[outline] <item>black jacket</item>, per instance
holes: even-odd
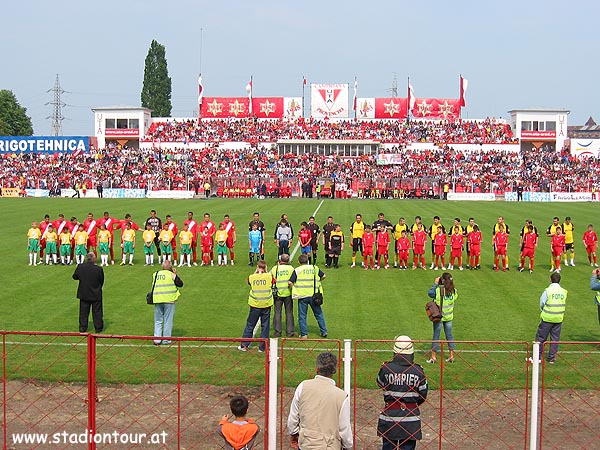
[[[96,265],[92,263],[83,263],[78,265],[73,274],[72,278],[79,281],[77,296],[80,300],[91,302],[102,301],[102,289],[104,281],[104,275],[102,267]]]
[[[377,379],[377,383],[383,390],[385,406],[380,415],[378,423],[378,435],[394,441],[413,440],[420,440],[422,436],[419,405],[425,401],[428,391],[427,380],[421,366],[413,362],[413,355],[394,354],[394,360],[384,363],[380,369]]]

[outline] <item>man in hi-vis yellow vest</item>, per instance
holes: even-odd
[[[561,278],[560,274],[555,272],[550,276],[551,284],[545,289],[540,298],[540,308],[541,312],[540,317],[541,321],[536,334],[535,341],[543,344],[550,337],[551,342],[547,356],[547,363],[554,364],[556,357],[566,305],[568,292],[559,285]],[[539,360],[543,355],[543,345],[540,345]]]
[[[267,270],[267,266],[266,261],[258,261],[256,271],[252,274],[248,276],[248,283],[250,287],[248,302],[250,309],[245,329],[242,338],[251,338],[255,327],[260,319],[261,324],[261,338],[268,339],[270,330],[270,319],[271,309],[274,303],[272,289],[275,282],[274,278]],[[251,342],[242,342],[238,349],[245,352],[249,347]],[[259,343],[259,352],[265,352],[265,342]]]
[[[162,265],[162,269],[154,274],[153,281],[154,323],[155,321],[154,334],[154,345],[171,344],[172,341],[168,339],[171,335],[175,310],[175,303],[180,295],[178,288],[183,287],[183,282],[176,273],[176,269],[172,265],[171,260],[165,260]]]

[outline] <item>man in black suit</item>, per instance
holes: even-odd
[[[87,253],[84,263],[78,265],[72,277],[75,280],[79,281],[77,296],[80,300],[79,317],[79,331],[83,333],[87,332],[89,313],[91,308],[95,331],[98,333],[102,332],[104,328],[102,304],[102,289],[104,281],[104,275],[102,267],[96,265],[96,257],[94,253]]]

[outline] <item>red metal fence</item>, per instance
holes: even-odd
[[[336,382],[351,395],[356,450],[381,449],[381,440],[376,433],[378,416],[383,405],[382,393],[375,381],[380,365],[392,358],[393,341],[360,340],[356,341],[283,339],[267,341],[266,353],[259,353],[253,343],[249,352],[237,351],[240,339],[199,338],[173,338],[173,345],[155,347],[151,337],[93,335],[69,333],[0,332],[2,340],[2,449],[70,448],[95,449],[161,448],[176,449],[222,449],[222,442],[215,432],[219,418],[229,412],[230,397],[241,392],[250,400],[249,415],[262,427],[257,449],[288,449],[287,416],[294,390],[300,381],[314,376],[316,355],[328,350],[338,356],[339,366]],[[536,449],[530,441],[533,437],[539,449],[595,449],[600,439],[597,417],[600,412],[600,343],[562,343],[555,365],[544,361],[540,366],[540,390],[535,389],[535,367],[528,360],[532,352],[531,342],[458,342],[454,363],[445,362],[446,343],[442,342],[437,364],[427,364],[431,341],[415,341],[415,362],[423,366],[429,382],[429,395],[422,408],[423,438],[418,447],[424,449]],[[25,433],[31,440],[35,433],[46,436],[47,442],[22,442]],[[114,440],[88,444],[86,440],[95,436]],[[539,392],[539,404],[530,401]]]
[[[430,355],[431,341],[415,341],[415,363],[422,366],[428,379],[429,395],[421,408],[423,436],[418,448],[433,449],[525,449],[527,443],[529,379],[527,359],[529,355],[529,344],[525,342],[456,342],[457,348],[454,363],[445,363],[447,347],[443,341],[440,345],[441,349],[436,365],[425,363]],[[383,362],[391,360],[393,356],[393,341],[354,340],[354,420],[356,449],[381,449],[381,439],[376,434],[378,417],[383,405],[383,396],[376,383],[377,373]]]
[[[600,415],[600,342],[561,342],[555,364],[550,364],[542,357],[540,405],[539,414],[539,450],[580,449],[600,449],[600,427],[597,422]],[[545,355],[551,343],[546,342],[542,348]]]
[[[222,415],[230,413],[229,400],[233,395],[244,394],[250,401],[249,414],[262,428],[256,448],[268,448],[266,425],[268,418],[269,349],[264,354],[254,350],[261,340],[255,339],[250,351],[243,353],[237,350],[241,339],[173,338],[172,345],[154,346],[151,337],[84,335],[64,333],[6,333],[2,334],[3,378],[3,449],[29,449],[44,448],[51,442],[51,448],[111,449],[148,448],[188,449],[220,448],[221,440],[214,431]],[[47,442],[15,442],[15,438],[22,439],[26,433],[28,439],[47,439]],[[91,435],[99,436],[97,442],[88,443]]]

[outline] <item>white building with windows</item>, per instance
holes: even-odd
[[[562,150],[568,137],[567,130],[567,120],[570,110],[562,109],[517,109],[508,111],[511,117],[510,122],[513,132],[520,142],[521,150],[543,149],[546,150]]]
[[[92,108],[94,115],[94,124],[95,130],[94,134],[97,140],[97,148],[104,148],[111,143],[131,147],[139,147],[139,142],[145,135],[151,124],[151,110],[143,107],[121,106],[114,106],[112,107],[104,107]]]

